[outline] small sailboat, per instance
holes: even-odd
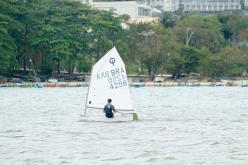
[[[127,121],[138,120],[138,114],[134,110],[132,103],[131,98],[127,76],[126,72],[125,65],[114,46],[110,51],[101,58],[94,66],[92,70],[90,83],[87,97],[86,101],[86,105],[84,115],[85,118],[90,121]],[[112,99],[112,104],[114,105],[117,112],[115,113],[113,118],[107,118],[103,112],[103,108],[106,104],[108,99]]]

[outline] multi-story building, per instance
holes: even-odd
[[[101,10],[113,10],[116,14],[121,15],[128,15],[130,16],[130,20],[129,18],[128,23],[142,23],[158,21],[158,19],[157,15],[161,14],[161,11],[160,11],[145,4],[139,3],[136,1],[118,1],[116,2],[92,2],[90,5],[94,8]]]
[[[236,10],[240,10],[241,8],[241,1],[245,4],[243,5],[248,8],[248,0],[146,0],[126,1],[121,1],[111,2],[107,0],[104,2],[94,2],[94,0],[79,0],[83,3],[89,4],[95,8],[99,9],[108,10],[114,10],[118,15],[122,15],[124,14],[128,15],[133,19],[141,18],[149,21],[150,17],[157,17],[157,15],[161,14],[161,11],[175,11],[180,9],[187,12],[214,12],[221,11]]]
[[[92,0],[79,0],[81,3],[86,4],[90,4],[94,1]]]
[[[244,0],[244,5],[247,9],[248,7],[248,0]]]
[[[199,11],[206,12],[217,11],[236,10],[240,10],[241,8],[241,0],[137,0],[139,1],[146,2],[146,4],[159,9],[166,11],[174,11],[180,9],[184,10],[185,11]],[[246,4],[247,6],[248,4],[248,0],[245,0]]]
[[[151,7],[144,4],[140,4],[135,1],[119,1],[115,2],[92,2],[91,5],[95,8],[103,10],[113,10],[116,14],[121,15],[128,15],[132,18],[141,17],[146,17],[152,16],[152,9]]]
[[[179,4],[178,0],[164,0],[162,10],[167,11],[174,11],[178,9],[179,8]]]
[[[204,11],[208,12],[215,11],[219,11],[236,10],[240,10],[241,8],[241,4],[240,0],[178,0],[179,2],[179,8],[183,9],[185,11]]]
[[[177,2],[179,1],[176,0],[137,0],[139,4],[140,3],[144,4],[144,3],[154,8],[165,11],[172,11],[176,10],[174,9],[174,5],[175,3],[177,7],[178,6]]]

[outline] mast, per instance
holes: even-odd
[[[84,115],[86,118],[87,106],[87,102],[89,90],[89,84],[88,87],[86,98],[85,104]]]
[[[85,103],[84,116],[86,116],[87,110],[87,104],[89,91],[90,87],[90,83],[92,78],[92,68],[95,66],[93,65],[91,69],[90,80],[88,84],[88,90],[87,91]]]

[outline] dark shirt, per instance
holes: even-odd
[[[111,104],[106,104],[104,107],[103,113],[104,112],[105,114],[108,108],[109,105],[110,107],[114,113],[115,111],[116,113],[115,107]]]

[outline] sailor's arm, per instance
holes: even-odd
[[[115,113],[116,113],[116,110],[114,106],[112,104],[112,108]]]
[[[107,109],[107,105],[105,105],[103,109],[104,114],[105,113]]]

